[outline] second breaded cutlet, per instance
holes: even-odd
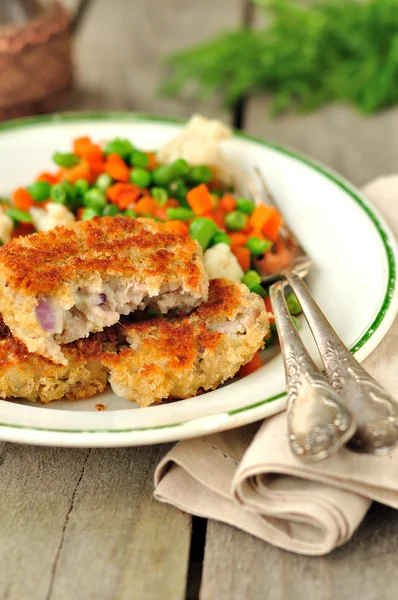
[[[157,317],[144,322],[123,324],[122,331],[131,346],[122,348],[118,353],[106,353],[101,360],[110,370],[110,381],[112,389],[117,395],[136,402],[142,407],[170,398],[187,398],[195,395],[201,390],[213,389],[235,374],[242,365],[247,363],[263,345],[263,339],[269,335],[269,323],[263,300],[259,295],[250,292],[245,285],[228,280],[216,279],[210,282],[209,299],[189,315],[182,318]]]
[[[99,361],[103,351],[114,352],[118,344],[118,332],[113,328],[109,328],[102,332],[93,334],[87,339],[76,341],[62,348],[68,360],[68,366],[58,365],[38,355],[29,353],[23,343],[13,337],[0,316],[0,398],[22,398],[33,402],[38,400],[44,403],[60,399],[77,400],[90,397],[105,390],[108,382],[108,369]]]
[[[67,364],[67,358],[60,346],[102,330],[118,321],[121,315],[150,306],[164,313],[173,308],[187,313],[207,298],[208,280],[203,266],[202,251],[198,243],[183,235],[168,233],[161,224],[149,219],[137,219],[118,217],[100,217],[24,237],[19,237],[0,248],[0,312],[15,337],[24,342],[29,350],[61,364]]]

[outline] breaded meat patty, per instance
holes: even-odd
[[[208,280],[203,266],[202,251],[197,242],[184,235],[168,233],[161,224],[149,219],[137,219],[117,217],[99,217],[27,236],[17,238],[0,248],[0,311],[14,336],[24,342],[29,350],[61,364],[67,364],[67,359],[60,346],[102,330],[118,321],[120,316],[150,306],[165,313],[171,308],[186,313],[207,298]]]
[[[116,351],[118,336],[114,329],[110,328],[100,333],[92,334],[88,339],[76,341],[63,347],[63,351],[68,360],[68,366],[58,365],[38,355],[29,353],[23,343],[13,337],[0,318],[0,398],[22,398],[32,401],[40,400],[45,403],[63,398],[70,400],[76,400],[90,397],[104,390],[107,386],[108,370],[100,361],[100,354],[105,351]]]
[[[170,398],[186,398],[196,395],[200,389],[213,389],[236,373],[240,367],[250,361],[269,333],[269,324],[263,301],[259,295],[250,292],[245,285],[228,280],[216,279],[210,282],[209,299],[189,315],[182,318],[167,318],[159,317],[137,323],[123,324],[122,331],[130,345],[121,349],[118,354],[105,354],[101,360],[110,370],[110,381],[112,388],[117,395],[136,402],[142,407]]]

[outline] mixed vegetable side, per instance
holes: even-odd
[[[227,272],[214,275],[239,279],[252,291],[264,298],[266,309],[272,312],[267,290],[261,284],[260,274],[252,268],[254,259],[262,260],[265,266],[274,264],[286,251],[279,237],[282,218],[276,209],[262,204],[256,205],[251,199],[237,196],[233,189],[218,178],[214,170],[205,165],[192,166],[182,157],[169,164],[159,164],[155,152],[144,152],[134,147],[128,139],[115,138],[101,147],[86,136],[74,140],[72,153],[54,153],[53,159],[58,168],[54,173],[42,172],[31,185],[15,189],[10,200],[2,198],[0,216],[0,238],[3,244],[10,238],[52,228],[76,220],[87,220],[97,216],[110,216],[149,217],[162,222],[168,231],[189,236],[198,241],[204,252],[205,265],[217,264],[217,253],[219,248],[228,253],[229,266],[233,260],[233,276]],[[257,354],[252,361],[241,369],[241,375],[246,375],[262,365],[261,358]],[[288,303],[292,316],[302,312],[294,296],[289,294]],[[271,345],[276,331],[272,323],[270,336],[265,342]]]

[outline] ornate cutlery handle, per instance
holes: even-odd
[[[348,441],[355,431],[355,425],[348,410],[340,404],[338,397],[323,375],[319,372],[305,348],[289,314],[286,304],[283,289],[286,282],[277,282],[270,289],[270,295],[280,342],[286,377],[288,405],[287,412],[289,439],[292,451],[297,457],[307,460],[320,460],[332,454]]]
[[[296,273],[289,272],[286,276],[292,289],[297,297],[316,342],[330,383],[344,404],[354,416],[357,423],[357,429],[349,445],[352,450],[374,454],[381,454],[391,451],[398,441],[398,404],[394,398],[364,370],[345,346],[317,305],[304,282]]]

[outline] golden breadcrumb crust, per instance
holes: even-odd
[[[269,324],[263,301],[258,295],[249,292],[247,286],[227,280],[211,280],[209,291],[209,299],[187,317],[181,318],[156,318],[141,322],[125,324],[122,329],[131,346],[120,349],[119,354],[104,353],[102,360],[110,369],[110,382],[116,393],[143,406],[169,398],[187,398],[195,395],[203,389],[214,389],[224,381],[235,375],[241,365],[246,364],[263,345],[263,341],[269,332]]]
[[[38,355],[29,353],[23,343],[13,337],[0,316],[0,398],[22,398],[32,401],[39,400],[44,403],[64,398],[70,400],[76,400],[90,397],[103,391],[107,387],[108,369],[100,362],[100,356],[103,351],[115,351],[118,340],[117,333],[114,328],[109,328],[103,332],[94,334],[87,339],[77,341],[63,347],[64,352],[68,359],[68,366],[57,365]]]
[[[105,276],[137,277],[137,281],[145,282],[149,279],[164,280],[165,275],[183,281],[187,289],[199,290],[203,285],[203,269],[197,258],[202,254],[199,245],[187,236],[167,232],[162,224],[149,219],[137,219],[117,216],[115,217],[96,217],[87,221],[78,221],[64,227],[57,227],[52,230],[17,238],[0,248],[0,274],[5,286],[32,297],[42,297],[53,296],[68,283],[75,281],[77,276],[82,279],[96,272]]]
[[[187,236],[168,233],[162,225],[150,219],[135,219],[118,217],[99,217],[27,236],[17,238],[0,248],[0,311],[14,336],[25,343],[29,351],[37,353],[61,364],[66,364],[66,360],[60,349],[59,344],[83,337],[93,331],[100,331],[103,327],[98,321],[90,320],[90,327],[82,334],[80,330],[76,337],[71,337],[69,332],[58,334],[43,329],[35,311],[41,301],[50,301],[64,315],[73,309],[78,290],[94,288],[116,280],[122,288],[127,286],[144,289],[149,297],[155,298],[165,292],[178,293],[182,306],[195,305],[207,297],[208,281],[203,265],[202,251],[198,243]],[[111,321],[105,323],[110,326],[118,320],[118,313],[114,311]]]

